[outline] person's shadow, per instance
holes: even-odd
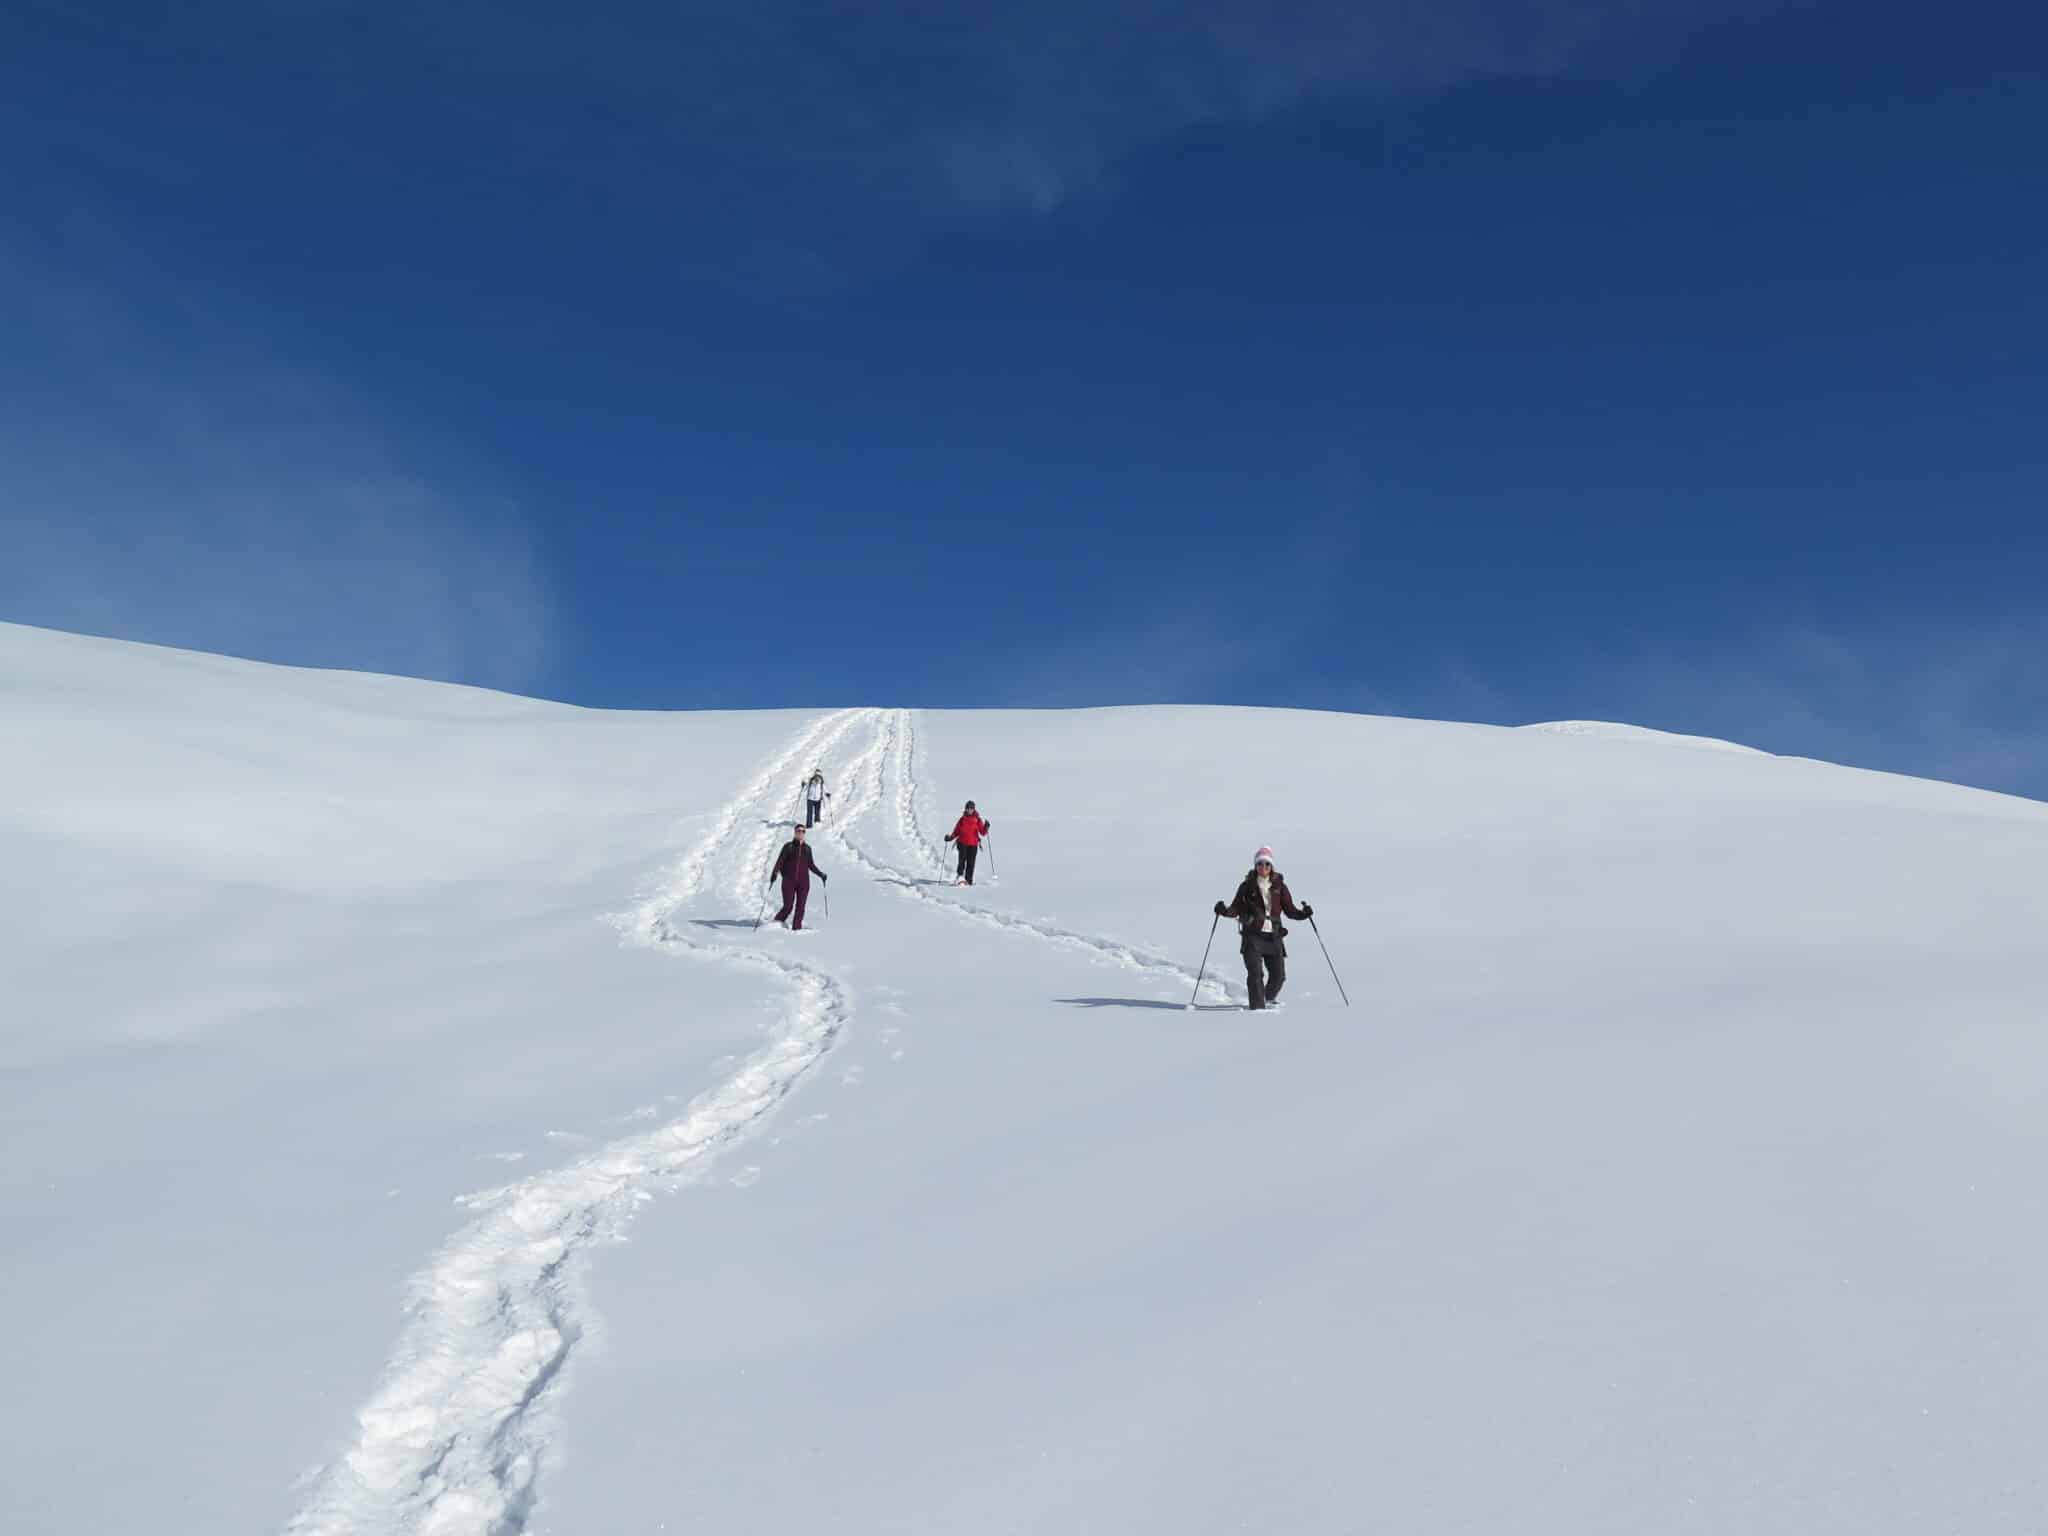
[[[1054,1000],[1065,1005],[1090,1008],[1118,1007],[1122,1008],[1171,1011],[1238,1011],[1238,1005],[1232,1004],[1186,1004],[1164,1000],[1112,997],[1069,997]]]

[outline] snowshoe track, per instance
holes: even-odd
[[[677,918],[685,904],[711,894],[741,913],[759,908],[773,848],[787,835],[797,780],[809,763],[828,761],[863,724],[869,736],[851,760],[829,769],[836,807],[814,833],[839,859],[907,897],[967,921],[1066,947],[1133,970],[1193,983],[1194,970],[1132,946],[969,902],[870,851],[854,838],[857,828],[886,807],[886,835],[945,872],[947,849],[923,829],[920,745],[913,711],[872,709],[835,711],[808,724],[714,814],[711,824],[651,893],[615,920],[625,940],[697,961],[750,968],[791,994],[779,1036],[667,1126],[614,1141],[568,1165],[458,1200],[470,1217],[412,1282],[402,1333],[379,1388],[357,1415],[357,1432],[345,1453],[315,1479],[310,1497],[286,1528],[292,1536],[518,1536],[531,1518],[558,1382],[585,1330],[581,1273],[590,1246],[620,1238],[638,1206],[694,1174],[707,1157],[747,1134],[786,1097],[843,1033],[854,1012],[846,989],[824,970],[760,949],[749,938],[698,938]]]
[[[829,973],[738,941],[698,938],[674,920],[684,903],[711,888],[726,897],[753,890],[766,878],[767,846],[789,823],[784,811],[800,765],[825,758],[864,717],[861,711],[841,711],[809,725],[726,804],[661,886],[616,921],[625,939],[702,962],[741,966],[783,984],[791,996],[778,1037],[666,1127],[616,1140],[567,1166],[459,1200],[470,1217],[412,1282],[399,1341],[378,1390],[357,1415],[357,1432],[345,1453],[317,1477],[310,1497],[286,1529],[299,1536],[514,1536],[531,1517],[541,1456],[552,1430],[553,1389],[584,1332],[580,1268],[591,1245],[620,1238],[638,1206],[691,1175],[708,1156],[743,1136],[776,1106],[836,1041],[853,1013],[847,992]]]
[[[1047,922],[975,903],[955,894],[953,887],[929,885],[929,877],[897,866],[874,855],[852,840],[853,818],[849,817],[832,837],[836,847],[875,878],[907,896],[966,920],[1074,949],[1138,972],[1172,977],[1194,987],[1198,972],[1172,959],[1114,940],[1067,929]],[[850,771],[870,773],[875,777],[863,807],[886,800],[894,806],[897,838],[915,853],[932,855],[945,875],[948,861],[943,843],[936,843],[922,831],[916,806],[928,793],[918,778],[918,754],[913,711],[901,709],[867,711],[876,744],[858,758]],[[1201,984],[1229,997],[1229,985],[1211,974]],[[894,795],[887,793],[887,781],[892,775],[897,783]]]

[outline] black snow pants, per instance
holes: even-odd
[[[958,850],[958,875],[967,885],[972,886],[974,879],[974,872],[978,856],[978,845],[957,844]]]
[[[806,827],[814,827],[820,818],[823,800],[812,800],[806,799],[807,814]]]
[[[1246,982],[1250,1009],[1263,1009],[1267,1002],[1277,998],[1285,982],[1285,942],[1279,935],[1253,932],[1244,936],[1241,947],[1246,969]]]

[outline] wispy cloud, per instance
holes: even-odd
[[[0,249],[0,282],[20,303],[13,345],[0,369],[0,546],[0,618],[303,664],[364,668],[517,688],[534,683],[548,651],[549,607],[530,528],[510,501],[422,470],[357,402],[317,372],[299,366],[188,298],[176,306],[183,335],[168,345],[130,302]]]
[[[1573,67],[1598,45],[1720,17],[1743,0],[1284,0],[1050,0],[1036,6],[820,5],[808,0],[763,0],[747,6],[631,3],[594,10],[524,0],[447,0],[431,6],[332,6],[250,0],[123,21],[120,43],[133,54],[160,54],[168,68],[289,37],[296,112],[377,111],[484,177],[574,172],[579,179],[658,195],[707,211],[707,238],[764,184],[803,187],[805,206],[847,192],[912,211],[1050,210],[1102,182],[1127,155],[1198,125],[1254,119],[1312,99],[1425,92],[1477,77],[1545,75]],[[319,158],[348,157],[363,136],[322,134]],[[134,162],[131,145],[101,146]]]
[[[1256,0],[1206,0],[1190,5],[1157,0],[1130,0],[1118,5],[1079,3],[1004,10],[959,33],[944,66],[963,87],[958,96],[930,98],[923,115],[904,124],[904,143],[876,148],[910,177],[936,173],[946,192],[972,206],[1050,209],[1103,181],[1127,155],[1197,126],[1255,120],[1303,103],[1352,95],[1388,97],[1438,90],[1475,77],[1548,75],[1569,68],[1589,47],[1651,25],[1704,14],[1691,0],[1599,0],[1567,5],[1471,0],[1260,3]]]

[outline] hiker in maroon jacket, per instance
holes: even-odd
[[[972,886],[975,866],[981,841],[991,830],[991,824],[978,814],[974,801],[968,799],[963,813],[952,832],[947,835],[945,841],[958,844],[958,866],[956,883]]]
[[[1313,908],[1305,903],[1297,908],[1283,876],[1274,869],[1271,847],[1258,848],[1253,865],[1228,906],[1219,900],[1213,909],[1218,916],[1232,916],[1239,922],[1250,1009],[1259,1010],[1277,998],[1285,982],[1285,930],[1281,916],[1303,921],[1313,917]]]
[[[795,824],[792,839],[784,844],[769,876],[770,884],[780,877],[784,902],[775,919],[778,924],[785,923],[794,912],[793,932],[802,930],[812,874],[822,881],[829,878],[814,862],[812,851],[806,840],[806,828],[801,824]]]

